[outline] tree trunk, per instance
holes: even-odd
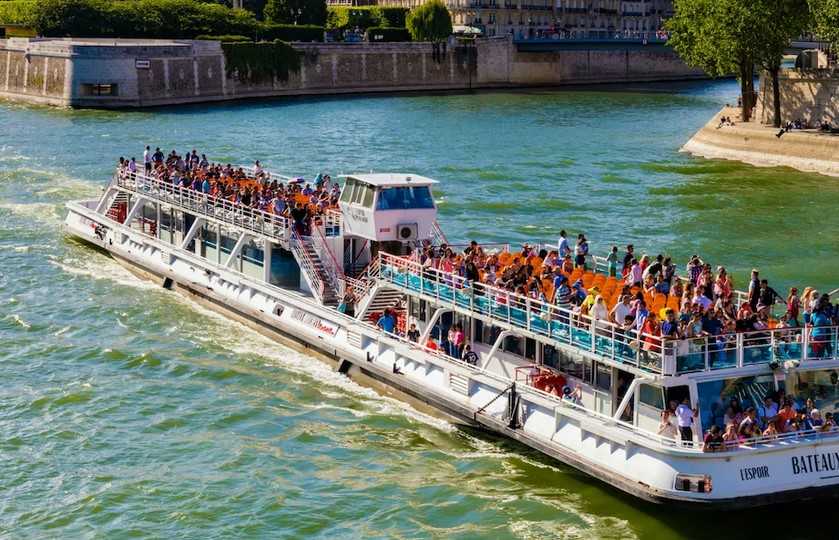
[[[779,73],[780,67],[776,66],[771,69],[770,72],[772,78],[773,90],[774,120],[774,127],[780,128],[782,123],[781,112],[781,94],[779,84]]]
[[[751,106],[750,108],[751,94],[751,89],[753,85],[752,79],[753,79],[751,64],[744,61],[740,63],[740,71],[741,105],[741,120],[744,122],[748,122],[750,118]]]

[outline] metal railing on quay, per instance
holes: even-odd
[[[187,210],[199,216],[209,217],[230,225],[280,241],[288,238],[291,229],[289,222],[286,218],[255,209],[204,193],[153,178],[140,173],[118,172],[115,176],[115,183],[120,188],[137,193],[145,197]]]
[[[434,297],[438,304],[450,305],[486,316],[493,320],[534,333],[623,365],[635,367],[656,374],[672,374],[673,362],[664,363],[671,350],[662,347],[662,341],[660,337],[624,329],[606,320],[596,320],[590,317],[559,306],[477,282],[471,282],[458,275],[424,267],[414,261],[380,252],[380,279],[417,293]]]

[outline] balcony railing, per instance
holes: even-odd
[[[778,369],[782,368],[815,366],[828,360],[839,360],[839,326],[827,326],[796,328],[778,328],[683,339],[664,338],[626,330],[607,321],[592,318],[561,307],[480,283],[469,281],[457,275],[423,267],[416,262],[387,254],[380,254],[380,279],[415,293],[432,297],[441,305],[448,305],[486,316],[493,320],[540,335],[610,361],[658,374],[667,375],[764,365]]]
[[[662,341],[659,337],[626,330],[605,320],[597,320],[561,307],[480,283],[468,281],[460,276],[422,267],[419,263],[380,252],[380,279],[396,286],[418,294],[433,297],[439,305],[447,305],[483,315],[491,319],[573,347],[619,364],[638,368],[656,374],[664,374],[664,359],[668,350],[662,351]]]
[[[228,225],[267,237],[278,242],[288,240],[291,230],[290,223],[286,218],[269,213],[184,187],[177,186],[170,182],[165,182],[138,172],[134,173],[124,171],[116,173],[112,182],[120,189],[138,194],[144,197],[186,210],[195,215],[214,219]]]

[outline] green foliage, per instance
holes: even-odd
[[[839,0],[809,0],[809,4],[814,20],[814,24],[817,35],[826,40],[830,41],[834,47],[839,47]]]
[[[411,41],[411,33],[405,28],[383,27],[371,27],[367,29],[367,39],[372,42],[404,42]]]
[[[326,27],[330,30],[342,30],[359,28],[363,30],[374,26],[383,27],[404,27],[406,16],[408,12],[408,8],[371,6],[358,7],[338,6],[329,6]]]
[[[234,42],[222,43],[228,77],[236,76],[240,81],[255,83],[271,81],[275,77],[282,81],[287,81],[290,74],[299,72],[301,64],[301,54],[287,43],[280,41],[252,43]]]
[[[438,42],[443,41],[451,35],[452,31],[452,24],[451,15],[442,0],[429,0],[418,7],[410,11],[406,19],[406,26],[410,32],[414,40],[419,41],[425,41]]]
[[[808,28],[811,20],[807,0],[676,0],[674,4],[675,14],[665,25],[671,33],[669,43],[687,64],[703,69],[708,75],[717,76],[737,74],[740,79],[743,98],[743,119],[748,120],[753,90],[753,75],[755,65],[771,70],[779,67],[784,49],[788,46],[790,39],[799,35]]]
[[[12,1],[0,1],[0,24],[28,25],[31,21],[31,17],[35,6],[35,1],[29,0],[14,0]]]
[[[324,27],[315,25],[293,25],[266,23],[261,26],[260,33],[260,38],[268,41],[279,40],[290,42],[322,42],[324,35]]]
[[[253,40],[247,36],[235,35],[200,35],[195,37],[196,40],[219,41],[224,43],[229,42],[252,42]]]
[[[325,0],[267,0],[264,10],[265,19],[273,23],[280,23],[324,26],[327,21],[327,9]]]
[[[381,13],[379,20],[381,26],[395,28],[404,28],[406,25],[406,18],[410,10],[408,8],[396,7],[378,7],[379,12]]]
[[[243,10],[234,10],[219,4],[197,2],[193,0],[146,0],[124,1],[90,0],[38,0],[33,11],[32,23],[39,34],[45,36],[120,37],[135,38],[193,38],[198,35],[255,35],[260,26],[252,14]]]

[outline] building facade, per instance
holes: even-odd
[[[621,37],[646,37],[660,30],[664,20],[673,14],[673,0],[444,0],[452,15],[453,25],[480,28],[487,36],[512,34],[518,38],[546,37],[557,34],[568,37],[603,39]],[[422,4],[423,0],[341,0],[328,0],[337,5],[364,5],[368,2],[375,2],[379,5],[396,6],[412,8]]]

